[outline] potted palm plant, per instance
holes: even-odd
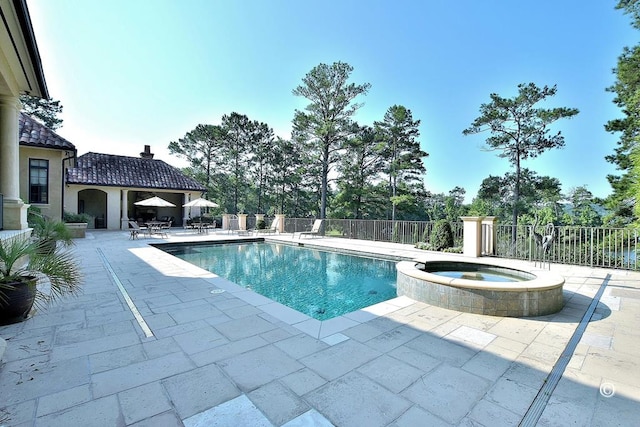
[[[72,235],[69,229],[65,223],[61,221],[48,218],[34,211],[35,212],[30,211],[28,217],[29,226],[33,228],[33,237],[38,243],[39,247],[42,252],[53,252],[60,241],[65,247],[73,244]]]
[[[15,236],[5,240],[0,240],[0,324],[26,319],[33,305],[44,308],[50,303],[63,296],[78,293],[82,282],[82,276],[79,264],[75,260],[71,252],[61,247],[55,249],[51,252],[42,252],[39,243],[24,236]]]

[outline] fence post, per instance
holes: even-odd
[[[275,216],[278,220],[277,226],[276,226],[278,233],[284,233],[285,229],[285,215],[283,214],[276,214]]]
[[[231,215],[226,213],[222,215],[222,230],[229,230],[230,226],[229,227]]]
[[[590,244],[590,266],[593,267],[594,249],[594,245],[593,243],[594,239],[593,232],[594,234],[594,229],[595,228],[591,227]]]
[[[492,256],[496,254],[495,244],[496,238],[496,228],[495,230],[496,217],[492,216],[488,216],[481,219],[482,227],[482,255],[490,255]]]
[[[482,225],[482,221],[483,217],[475,216],[471,216],[467,217],[461,217],[464,223],[463,228],[463,255],[471,257],[478,257],[481,255]]]
[[[247,218],[248,214],[244,214],[240,213],[238,215],[237,213],[238,218],[238,222],[239,230],[243,230],[243,231],[247,229]]]

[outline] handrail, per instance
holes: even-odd
[[[512,235],[513,227],[507,224],[495,225],[495,236],[494,255],[500,257],[527,260],[546,266],[550,263],[557,263],[630,270],[640,270],[640,236],[638,230],[627,228],[564,226],[555,226],[553,238],[545,251],[531,235],[529,224],[519,224],[516,228],[516,236]],[[398,243],[414,245],[418,242],[429,241],[435,225],[435,221],[405,221],[346,219],[329,219],[325,220],[323,235],[334,237]],[[310,229],[316,218],[285,218],[284,233],[296,233]],[[462,246],[463,236],[463,222],[451,223],[454,236],[454,246]]]

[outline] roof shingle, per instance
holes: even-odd
[[[176,168],[160,160],[147,159],[90,152],[78,157],[76,167],[67,170],[67,184],[76,184],[127,187],[197,191],[205,191],[205,187],[192,178],[186,176]]]
[[[71,151],[75,150],[75,146],[72,143],[58,135],[53,131],[23,112],[19,112],[19,145],[65,150]]]

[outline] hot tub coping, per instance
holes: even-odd
[[[502,262],[493,262],[487,259],[465,258],[461,258],[457,260],[453,260],[449,258],[433,258],[428,260],[422,259],[416,259],[409,261],[401,261],[396,264],[397,271],[410,277],[426,281],[463,289],[475,289],[503,291],[542,291],[562,287],[565,282],[564,277],[556,273],[551,272],[547,270],[537,269],[518,268],[507,265]],[[451,262],[470,263],[492,267],[503,268],[526,272],[535,276],[533,280],[526,280],[518,282],[500,282],[480,281],[457,278],[451,278],[426,272],[417,267],[418,264],[430,263],[431,262]]]

